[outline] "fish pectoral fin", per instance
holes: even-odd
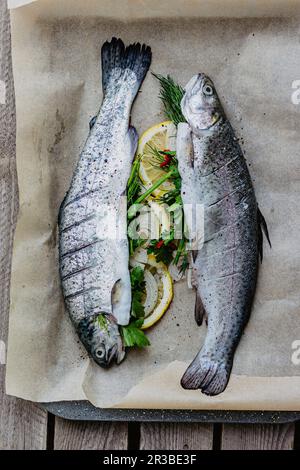
[[[128,155],[130,155],[131,161],[132,161],[135,155],[137,149],[138,141],[138,135],[137,131],[134,126],[130,125],[128,129],[128,131],[126,135],[126,142],[125,142],[127,153],[128,151]]]
[[[272,247],[269,235],[267,224],[265,219],[259,208],[260,207],[257,207],[257,211],[258,229],[258,243],[259,253],[261,261],[262,263],[263,257],[263,234],[264,234],[267,240],[270,247],[271,248]]]
[[[176,149],[176,156],[178,161],[179,171],[183,180],[186,174],[187,177],[193,168],[194,164],[194,153],[193,148],[192,135],[190,126],[186,123],[179,123],[177,128]]]
[[[112,313],[115,318],[117,323],[124,326],[128,325],[130,320],[131,302],[131,291],[130,278],[126,279],[127,278],[121,278],[116,281],[112,289],[111,293],[111,297]]]
[[[207,318],[207,315],[201,298],[198,292],[196,292],[196,297],[194,313],[195,315],[195,320],[198,326],[201,326],[204,318]]]

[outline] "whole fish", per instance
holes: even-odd
[[[102,67],[103,102],[98,115],[91,121],[89,134],[72,179],[71,185],[61,206],[59,217],[59,253],[60,273],[65,305],[81,341],[94,360],[101,366],[106,367],[114,360],[118,363],[124,358],[125,350],[118,325],[125,325],[129,323],[131,307],[131,285],[128,265],[129,255],[127,236],[127,219],[126,202],[122,196],[126,194],[126,187],[137,145],[138,137],[136,130],[129,124],[131,108],[151,62],[151,49],[145,45],[133,44],[126,47],[120,39],[113,38],[110,42],[104,43],[101,53]]]
[[[181,104],[182,112],[187,122],[179,124],[177,139],[177,155],[182,182],[182,198],[184,204],[192,204],[195,215],[197,203],[204,206],[204,236],[193,242],[192,261],[192,281],[196,291],[195,317],[199,326],[206,315],[208,326],[207,333],[204,344],[183,376],[181,382],[182,386],[187,389],[201,389],[206,395],[217,395],[226,388],[232,368],[234,353],[249,317],[256,286],[259,258],[262,254],[262,228],[269,240],[266,223],[258,207],[250,175],[239,143],[221,105],[213,83],[206,75],[200,73],[192,78],[187,84]],[[187,222],[190,233],[197,234],[195,216],[187,217]]]

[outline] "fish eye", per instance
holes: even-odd
[[[209,84],[208,83],[204,85],[203,88],[203,93],[208,96],[211,96],[213,93],[213,87]]]
[[[99,359],[103,359],[105,355],[105,353],[104,349],[97,349],[95,353],[96,357]]]

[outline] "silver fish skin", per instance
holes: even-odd
[[[268,237],[266,225],[258,207],[250,175],[239,143],[221,105],[212,81],[205,74],[198,74],[187,83],[181,105],[182,111],[187,123],[178,124],[177,155],[182,182],[182,198],[184,204],[192,204],[194,214],[196,204],[202,204],[204,208],[204,236],[198,242],[194,240],[192,270],[193,285],[196,291],[195,320],[200,325],[205,315],[208,326],[204,344],[183,376],[181,382],[182,386],[187,389],[199,389],[207,395],[217,395],[225,390],[230,376],[235,351],[250,315],[253,298],[255,293],[259,259],[259,253],[262,257],[262,227]],[[196,232],[195,226],[189,228],[190,232]]]
[[[129,323],[131,307],[131,287],[129,269],[129,253],[127,237],[127,221],[126,198],[126,187],[138,141],[138,136],[134,127],[130,126],[130,113],[134,101],[151,62],[151,49],[145,45],[133,44],[126,47],[120,39],[113,38],[110,42],[104,43],[101,53],[102,69],[103,103],[98,114],[91,122],[89,134],[72,179],[70,187],[60,208],[59,221],[59,258],[61,282],[66,308],[82,342],[92,357],[100,366],[107,367],[115,360],[118,364],[124,358],[125,350],[119,330],[119,325],[125,325]],[[98,321],[100,313],[103,321]]]

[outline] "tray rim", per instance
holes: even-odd
[[[58,417],[69,420],[78,421],[94,421],[103,422],[107,421],[116,422],[183,422],[246,424],[281,424],[292,423],[300,420],[300,411],[284,411],[242,410],[204,410],[138,409],[97,408],[89,402],[84,400],[82,401],[66,401],[46,403],[38,403],[38,405],[48,412]]]

